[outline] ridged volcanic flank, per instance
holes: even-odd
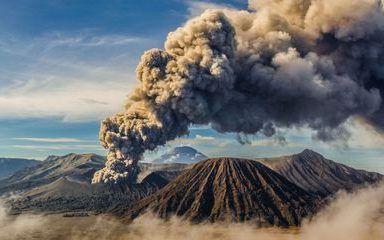
[[[123,214],[126,220],[131,220],[148,210],[153,212],[164,218],[176,215],[194,222],[206,221],[253,221],[260,225],[276,225],[281,226],[298,225],[303,217],[310,215],[314,212],[318,203],[316,199],[272,170],[258,162],[250,160],[226,158],[217,158],[202,161],[171,182],[158,192],[144,199],[135,204]]]
[[[351,191],[359,187],[378,182],[384,178],[381,174],[362,170],[358,170],[336,162],[327,159],[320,154],[311,150],[307,149],[298,154],[272,159],[266,159],[264,163],[283,176],[308,192],[325,197],[333,194],[340,190],[346,190]]]

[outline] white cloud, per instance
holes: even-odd
[[[126,95],[129,90],[125,87],[117,86],[108,86],[108,84],[97,84],[89,83],[90,86],[85,82],[82,87],[70,86],[70,85],[59,88],[53,88],[46,91],[37,90],[32,92],[19,89],[15,89],[18,93],[13,93],[11,89],[9,94],[2,94],[0,97],[0,118],[33,118],[56,117],[60,117],[67,121],[75,121],[98,120],[121,109]]]
[[[351,148],[358,149],[381,149],[384,145],[384,135],[376,130],[371,126],[359,120],[354,119],[348,122],[347,126],[347,130],[351,132],[351,137],[348,142],[348,146]]]
[[[1,201],[0,204],[0,234],[2,237],[2,239],[16,240],[17,239],[27,239],[34,238],[30,235],[37,229],[43,229],[46,223],[45,219],[41,216],[37,215],[24,214],[17,216],[12,217],[8,215],[7,209]]]
[[[204,136],[197,134],[195,137],[195,139],[203,141],[210,141],[215,140],[215,137],[211,136]]]
[[[384,185],[383,183],[376,187],[369,187],[350,194],[344,193],[338,194],[337,198],[329,204],[326,208],[321,211],[310,221],[303,224],[302,233],[302,239],[313,240],[331,239],[346,240],[384,239],[384,214],[383,210],[384,198]]]
[[[194,17],[199,15],[208,9],[233,9],[234,7],[228,4],[223,4],[213,3],[201,1],[187,1],[188,9],[188,13],[189,13],[188,17]]]
[[[80,33],[74,36],[57,32],[57,33],[52,34],[48,37],[53,39],[49,40],[48,48],[61,47],[96,47],[107,46],[105,47],[131,44],[137,42],[142,42],[147,40],[139,37],[135,37],[120,35],[115,35],[93,36],[89,36],[88,34]]]
[[[77,121],[100,120],[106,116],[122,109],[125,97],[136,83],[135,69],[141,50],[153,46],[154,41],[135,37],[114,35],[108,36],[99,36],[87,32],[73,35],[65,34],[53,34],[30,40],[26,45],[25,41],[17,40],[0,43],[0,56],[4,55],[7,60],[4,64],[0,64],[0,118],[6,119],[19,118],[35,118],[58,117],[68,121]],[[9,68],[6,63],[14,62]]]
[[[21,149],[26,149],[39,151],[56,150],[69,150],[67,151],[76,150],[100,150],[102,149],[100,145],[86,145],[80,144],[78,145],[51,145],[47,146],[37,145],[11,145],[10,147]]]
[[[252,140],[251,142],[251,146],[275,146],[280,145],[277,142],[272,139],[262,139],[258,140]]]
[[[262,139],[252,140],[250,145],[256,147],[272,146],[281,147],[300,147],[304,148],[308,147],[308,146],[302,143],[289,141],[287,142],[281,142],[276,138],[266,138]]]
[[[194,138],[178,138],[168,143],[170,145],[189,145],[194,146],[199,149],[201,148],[199,147],[205,147],[205,148],[209,147],[212,151],[219,151],[219,148],[223,148],[237,143],[236,140],[229,138],[215,138],[211,139],[211,137],[198,137]]]

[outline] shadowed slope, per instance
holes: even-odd
[[[303,152],[289,156],[266,159],[258,159],[271,168],[292,182],[309,192],[318,194],[324,197],[335,193],[340,190],[352,190],[358,187],[377,182],[383,178],[382,174],[362,170],[358,170],[336,162],[326,159],[322,155],[311,150],[306,149]]]
[[[120,202],[131,202],[149,195],[167,184],[169,181],[177,176],[179,170],[183,170],[184,164],[141,164],[141,167],[145,173],[142,177],[140,183],[127,181],[122,181],[118,183],[100,184],[91,184],[91,180],[95,171],[101,169],[104,165],[105,158],[94,154],[70,154],[63,156],[51,156],[36,166],[17,172],[8,178],[4,179],[0,182],[0,194],[12,196],[12,192],[17,192],[17,198],[11,197],[7,202],[11,207],[13,212],[32,211],[62,212],[73,211],[104,211],[113,205]]]

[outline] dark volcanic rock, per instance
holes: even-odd
[[[152,211],[164,219],[175,215],[194,222],[209,221],[213,222],[226,220],[239,222],[246,221],[252,221],[259,225],[266,225],[287,226],[298,225],[303,218],[313,214],[319,205],[318,199],[310,195],[272,170],[258,162],[250,160],[225,158],[219,158],[205,160],[197,164],[172,181],[158,192],[139,201],[126,210],[119,212],[127,222],[148,211]]]
[[[303,152],[289,156],[266,159],[259,159],[265,164],[292,182],[309,192],[317,194],[323,197],[329,196],[340,190],[350,190],[370,184],[375,183],[383,179],[382,174],[362,170],[358,170],[335,162],[327,159],[318,153],[307,149],[303,151]]]

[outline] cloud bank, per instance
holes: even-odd
[[[17,217],[11,217],[7,215],[4,207],[0,207],[0,234],[5,240],[22,239],[30,239],[34,237],[38,239],[72,239],[79,240],[89,239],[150,240],[175,240],[179,239],[192,240],[212,240],[216,239],[231,240],[295,240],[299,239],[312,240],[326,239],[331,240],[380,240],[384,238],[384,183],[376,187],[370,187],[351,194],[343,193],[338,194],[328,206],[311,220],[307,220],[301,228],[289,229],[267,228],[257,228],[248,223],[238,224],[225,223],[215,224],[190,224],[178,218],[173,218],[168,221],[161,220],[149,214],[139,218],[129,225],[125,225],[115,220],[101,216],[78,218],[64,218],[60,216],[22,215]]]
[[[39,229],[46,223],[44,217],[35,215],[28,215],[28,214],[17,216],[9,216],[6,208],[1,201],[0,204],[0,234],[1,238],[6,240],[27,239],[31,239],[31,235]]]

